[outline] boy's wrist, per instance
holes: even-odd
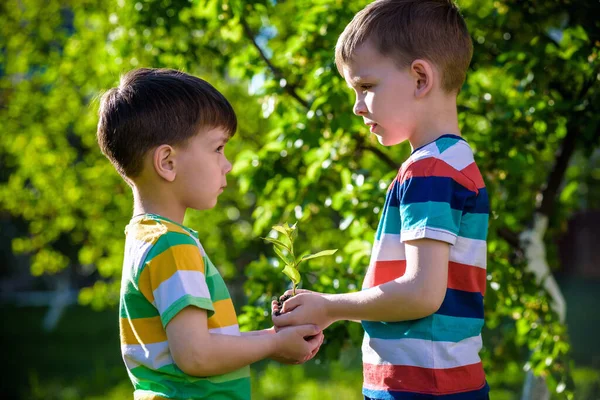
[[[260,330],[254,331],[256,335],[262,336],[267,335],[271,335],[276,333],[274,327],[270,327],[272,328],[268,328]]]
[[[344,320],[343,312],[343,308],[339,306],[342,299],[343,294],[321,294],[324,300],[324,309],[326,317],[332,322],[329,323],[334,323],[340,320]]]
[[[279,335],[275,333],[275,334],[271,335],[271,334],[264,335],[266,341],[267,339],[268,343],[268,349],[269,347],[268,358],[278,357],[279,350],[281,347],[281,342],[282,338],[281,335]]]
[[[324,295],[326,302],[325,301],[326,314],[332,323],[339,321],[355,321],[360,322],[361,318],[359,310],[364,303],[364,299],[361,298],[361,292],[350,292],[352,293],[330,294]]]

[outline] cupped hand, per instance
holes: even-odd
[[[293,326],[307,324],[313,324],[318,326],[320,330],[323,330],[335,321],[328,314],[328,300],[326,296],[320,293],[306,290],[301,291],[297,290],[297,295],[285,301],[280,311],[275,300],[272,304],[272,311],[278,310],[282,313],[278,316],[272,315],[272,320],[275,327],[276,331],[285,326]]]
[[[276,349],[270,358],[287,363],[294,361],[301,364],[315,356],[323,340],[323,334],[316,326],[307,324],[307,325],[294,326],[279,330],[276,334]]]

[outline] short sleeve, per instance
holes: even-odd
[[[209,318],[215,311],[206,279],[206,267],[203,256],[197,243],[188,235],[176,232],[168,232],[159,239],[148,255],[139,281],[140,289],[146,297],[158,310],[163,327],[167,325],[177,313],[189,306],[194,306],[206,310]],[[142,287],[146,288],[145,292]]]
[[[477,194],[460,184],[452,175],[461,175],[460,171],[449,171],[447,167],[443,168],[448,173],[441,175],[427,174],[422,167],[415,163],[407,167],[400,176],[401,183],[398,191],[401,226],[401,242],[426,238],[442,241],[454,245],[459,234],[463,212],[467,200]],[[429,160],[430,171],[439,171],[441,168],[436,168]],[[435,163],[443,161],[432,161]]]

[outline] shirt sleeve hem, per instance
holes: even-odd
[[[207,316],[210,317],[214,314],[214,308],[211,300],[207,298],[203,298],[195,297],[191,295],[185,295],[180,298],[176,301],[164,311],[161,315],[161,320],[164,328],[166,328],[167,324],[171,321],[173,317],[183,309],[188,306],[194,306],[203,309],[207,311]]]
[[[401,232],[401,242],[405,243],[404,242],[412,240],[425,239],[425,238],[430,239],[441,241],[454,245],[457,239],[457,235],[445,230],[437,228],[425,227],[421,228],[409,230],[405,230]]]

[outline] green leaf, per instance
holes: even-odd
[[[325,250],[311,255],[303,256],[300,260],[300,262],[324,256],[332,255],[337,252],[338,249],[333,249],[335,250]]]
[[[287,237],[289,237],[290,227],[286,225],[276,225],[272,227],[272,229],[283,234]]]
[[[293,241],[297,238],[298,234],[298,229],[296,229],[297,221],[292,227],[293,231],[292,229],[290,236],[290,240],[293,244]]]
[[[291,251],[289,246],[284,243],[283,242],[273,238],[268,237],[266,238],[262,238],[266,241],[272,243],[276,246],[278,246],[288,251],[289,252]]]
[[[287,276],[288,276],[294,285],[298,285],[299,284],[301,279],[299,271],[292,265],[290,264],[286,264],[282,272]]]
[[[290,253],[284,254],[282,250],[281,250],[276,246],[275,245],[274,249],[276,253],[285,264],[293,263],[295,261],[294,260]]]

